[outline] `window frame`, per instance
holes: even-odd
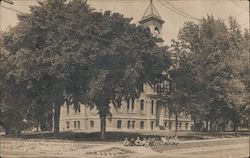
[[[131,129],[131,121],[129,119],[127,122],[127,129]]]
[[[70,122],[68,121],[66,121],[66,129],[69,129],[70,127]]]
[[[155,112],[154,108],[155,104],[155,101],[153,100],[151,100],[151,114],[154,114]]]
[[[74,121],[74,129],[77,128],[77,123],[78,122]]]
[[[154,128],[154,121],[151,121],[150,124],[151,130],[155,129]]]
[[[143,113],[145,109],[145,101],[146,100],[142,99],[140,101],[140,112]]]
[[[130,113],[130,99],[127,99],[127,113]]]
[[[182,129],[182,122],[179,122],[178,128],[181,129]]]
[[[117,129],[122,129],[122,120],[117,120]]]
[[[135,129],[135,126],[136,122],[134,121],[132,121],[132,129]]]
[[[189,124],[187,121],[185,124],[185,128],[187,131]]]
[[[66,106],[67,110],[67,114],[71,113],[70,112],[70,110],[69,105],[66,105],[67,107]]]
[[[80,128],[80,121],[77,121],[77,126],[79,130]]]
[[[145,125],[145,121],[140,121],[140,129],[144,129]]]
[[[94,124],[94,120],[90,120],[90,128],[94,128],[95,122]]]

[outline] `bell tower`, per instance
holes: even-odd
[[[139,22],[142,25],[149,28],[152,34],[152,35],[157,37],[162,38],[162,26],[165,21],[161,18],[159,14],[154,5],[152,0],[150,0],[150,3],[145,12],[143,16]]]

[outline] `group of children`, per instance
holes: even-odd
[[[179,139],[178,141],[177,137],[163,137],[159,138],[155,137],[151,138],[143,138],[141,141],[140,137],[137,137],[137,138],[135,141],[132,137],[131,140],[130,139],[129,141],[127,137],[125,137],[124,143],[123,141],[124,146],[150,146],[167,145],[178,145],[179,143]]]

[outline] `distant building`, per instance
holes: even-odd
[[[107,117],[106,126],[106,131],[129,131],[133,132],[137,131],[145,131],[174,130],[176,125],[175,120],[175,116],[170,114],[166,106],[158,104],[159,97],[158,99],[159,94],[165,94],[169,93],[169,81],[163,81],[155,85],[143,84],[143,91],[138,99],[126,101],[122,101],[122,104],[120,108],[115,108],[112,104],[110,105],[111,109],[112,117]],[[96,108],[91,109],[89,106],[81,105],[79,109],[75,109],[71,106],[64,105],[61,109],[60,122],[60,131],[85,131],[89,132],[96,131],[100,131],[100,120],[98,112]],[[162,25],[164,21],[160,16],[156,9],[151,1],[142,18],[139,22],[142,26],[148,27],[154,36],[162,37],[161,35]],[[178,130],[191,130],[191,116],[181,112],[178,118]],[[158,44],[163,45],[163,41]]]

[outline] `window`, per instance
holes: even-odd
[[[159,34],[159,30],[158,27],[154,27],[156,28],[153,30],[157,31],[158,35]]]
[[[70,125],[69,121],[67,121],[66,124],[66,128],[69,129]]]
[[[185,125],[185,129],[189,129],[188,128],[189,123],[186,123]]]
[[[117,103],[117,107],[116,105],[117,109],[117,112],[122,113],[122,106],[121,105]]]
[[[131,100],[127,99],[127,112],[129,112],[130,108],[130,101]]]
[[[170,123],[169,128],[171,131],[173,123],[171,121]]]
[[[151,130],[153,130],[154,126],[154,121],[151,121]]]
[[[151,103],[151,113],[154,114],[154,100],[152,100]]]
[[[181,112],[179,114],[181,118],[183,116],[183,112]]]
[[[69,105],[67,105],[67,114],[69,114]]]
[[[78,127],[80,130],[80,121],[77,121]]]
[[[74,121],[74,128],[76,128],[77,124],[76,126],[76,121]]]
[[[155,27],[153,35],[156,37],[158,37],[160,33],[158,27]]]
[[[130,129],[131,125],[131,121],[128,121],[127,124],[127,128]]]
[[[134,99],[132,99],[132,105],[131,109],[133,110],[130,111],[134,112]]]
[[[135,121],[132,121],[132,129],[135,129]]]
[[[167,129],[168,125],[168,122],[165,122],[165,126]]]
[[[165,80],[164,81],[160,80],[154,85],[154,92],[157,92],[159,94],[167,94],[169,91],[169,87],[170,89],[169,85],[169,81]]]
[[[76,114],[78,111],[80,114],[81,110],[80,105],[74,107],[75,109],[74,108]]]
[[[121,129],[122,123],[121,119],[120,121],[119,119],[117,122],[117,128],[120,129]]]
[[[140,105],[140,111],[143,112],[144,110],[144,100],[142,98]]]
[[[167,107],[165,107],[165,115],[168,116],[169,116],[169,111]]]
[[[90,127],[93,128],[94,128],[94,121],[90,121]]]
[[[180,121],[179,125],[179,129],[183,128],[182,127],[182,123]]]
[[[140,129],[144,129],[144,121],[141,121],[140,124]]]

